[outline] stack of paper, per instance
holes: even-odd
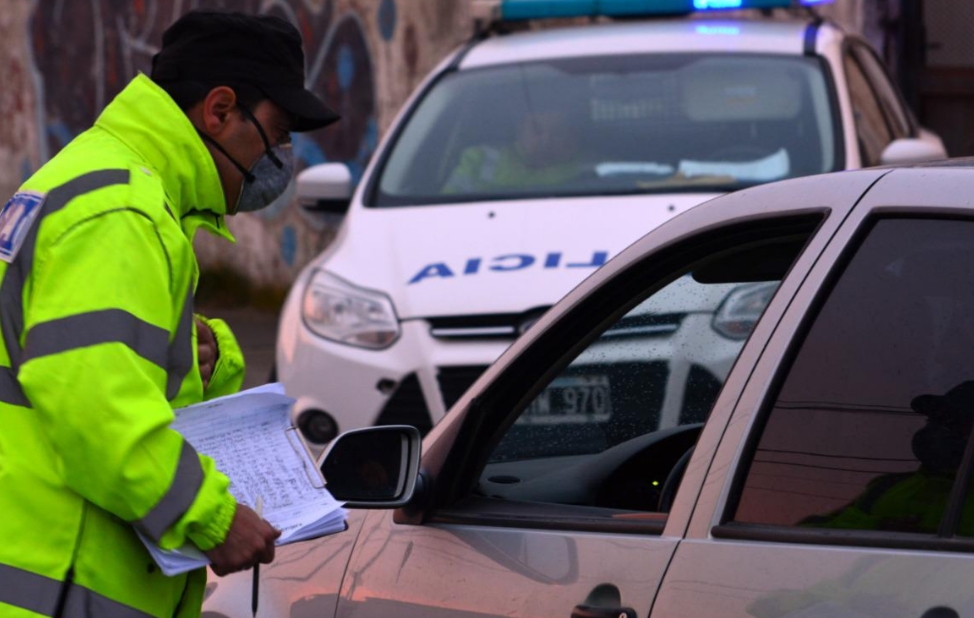
[[[200,453],[210,456],[231,481],[230,490],[238,502],[255,508],[259,496],[263,503],[263,518],[282,531],[277,546],[345,530],[346,512],[324,487],[323,479],[291,423],[289,412],[294,400],[284,395],[281,385],[271,384],[178,410],[172,426]],[[163,550],[143,537],[143,541],[164,574],[173,575],[208,565],[206,556],[193,546],[185,546],[177,550]]]

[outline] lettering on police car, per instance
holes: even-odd
[[[14,195],[4,206],[0,212],[0,259],[8,263],[12,262],[16,257],[34,221],[40,212],[45,198],[44,194],[32,192],[19,192]]]
[[[409,281],[410,286],[427,279],[477,275],[482,272],[511,272],[523,270],[539,264],[545,269],[570,268],[598,268],[608,262],[609,251],[594,251],[588,261],[565,261],[563,252],[550,252],[542,256],[520,253],[505,254],[486,260],[480,257],[473,257],[466,260],[457,268],[453,267],[445,262],[430,263],[423,267]]]

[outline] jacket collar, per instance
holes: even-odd
[[[186,236],[191,240],[199,227],[234,241],[225,224],[226,205],[223,190],[214,161],[190,120],[165,91],[143,74],[139,74],[105,109],[94,125],[109,133],[137,154],[149,168],[161,178],[169,208],[179,220]]]

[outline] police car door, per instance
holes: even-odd
[[[867,194],[810,274],[770,341],[741,397],[712,464],[686,537],[677,550],[653,610],[654,616],[679,617],[836,618],[947,618],[974,614],[974,508],[969,489],[974,451],[971,440],[974,406],[974,281],[969,273],[974,255],[974,213],[967,202],[974,189],[974,174],[947,168],[892,171]]]
[[[792,193],[773,193],[789,205],[771,217],[763,208],[732,196],[693,210],[653,232],[576,289],[512,347],[467,394],[426,440],[422,467],[428,472],[420,491],[428,497],[409,510],[371,513],[357,544],[343,584],[337,616],[612,616],[647,616],[664,571],[687,524],[703,476],[692,470],[680,485],[687,454],[695,446],[696,461],[709,461],[726,420],[704,426],[711,406],[736,359],[746,364],[763,345],[746,341],[764,310],[753,337],[767,337],[802,276],[838,225],[838,217],[829,216],[829,204],[852,203],[881,172],[835,181],[833,195],[803,201],[800,180]],[[739,216],[719,226],[711,223],[729,212]]]

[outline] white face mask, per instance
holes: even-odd
[[[279,145],[272,148],[260,124],[250,111],[241,106],[241,111],[256,128],[265,146],[265,152],[249,170],[245,168],[228,153],[221,145],[208,135],[200,132],[201,138],[210,143],[230,161],[241,173],[244,177],[237,202],[229,214],[240,212],[253,212],[267,207],[283,194],[292,179],[294,170],[294,159],[292,145],[288,143]]]

